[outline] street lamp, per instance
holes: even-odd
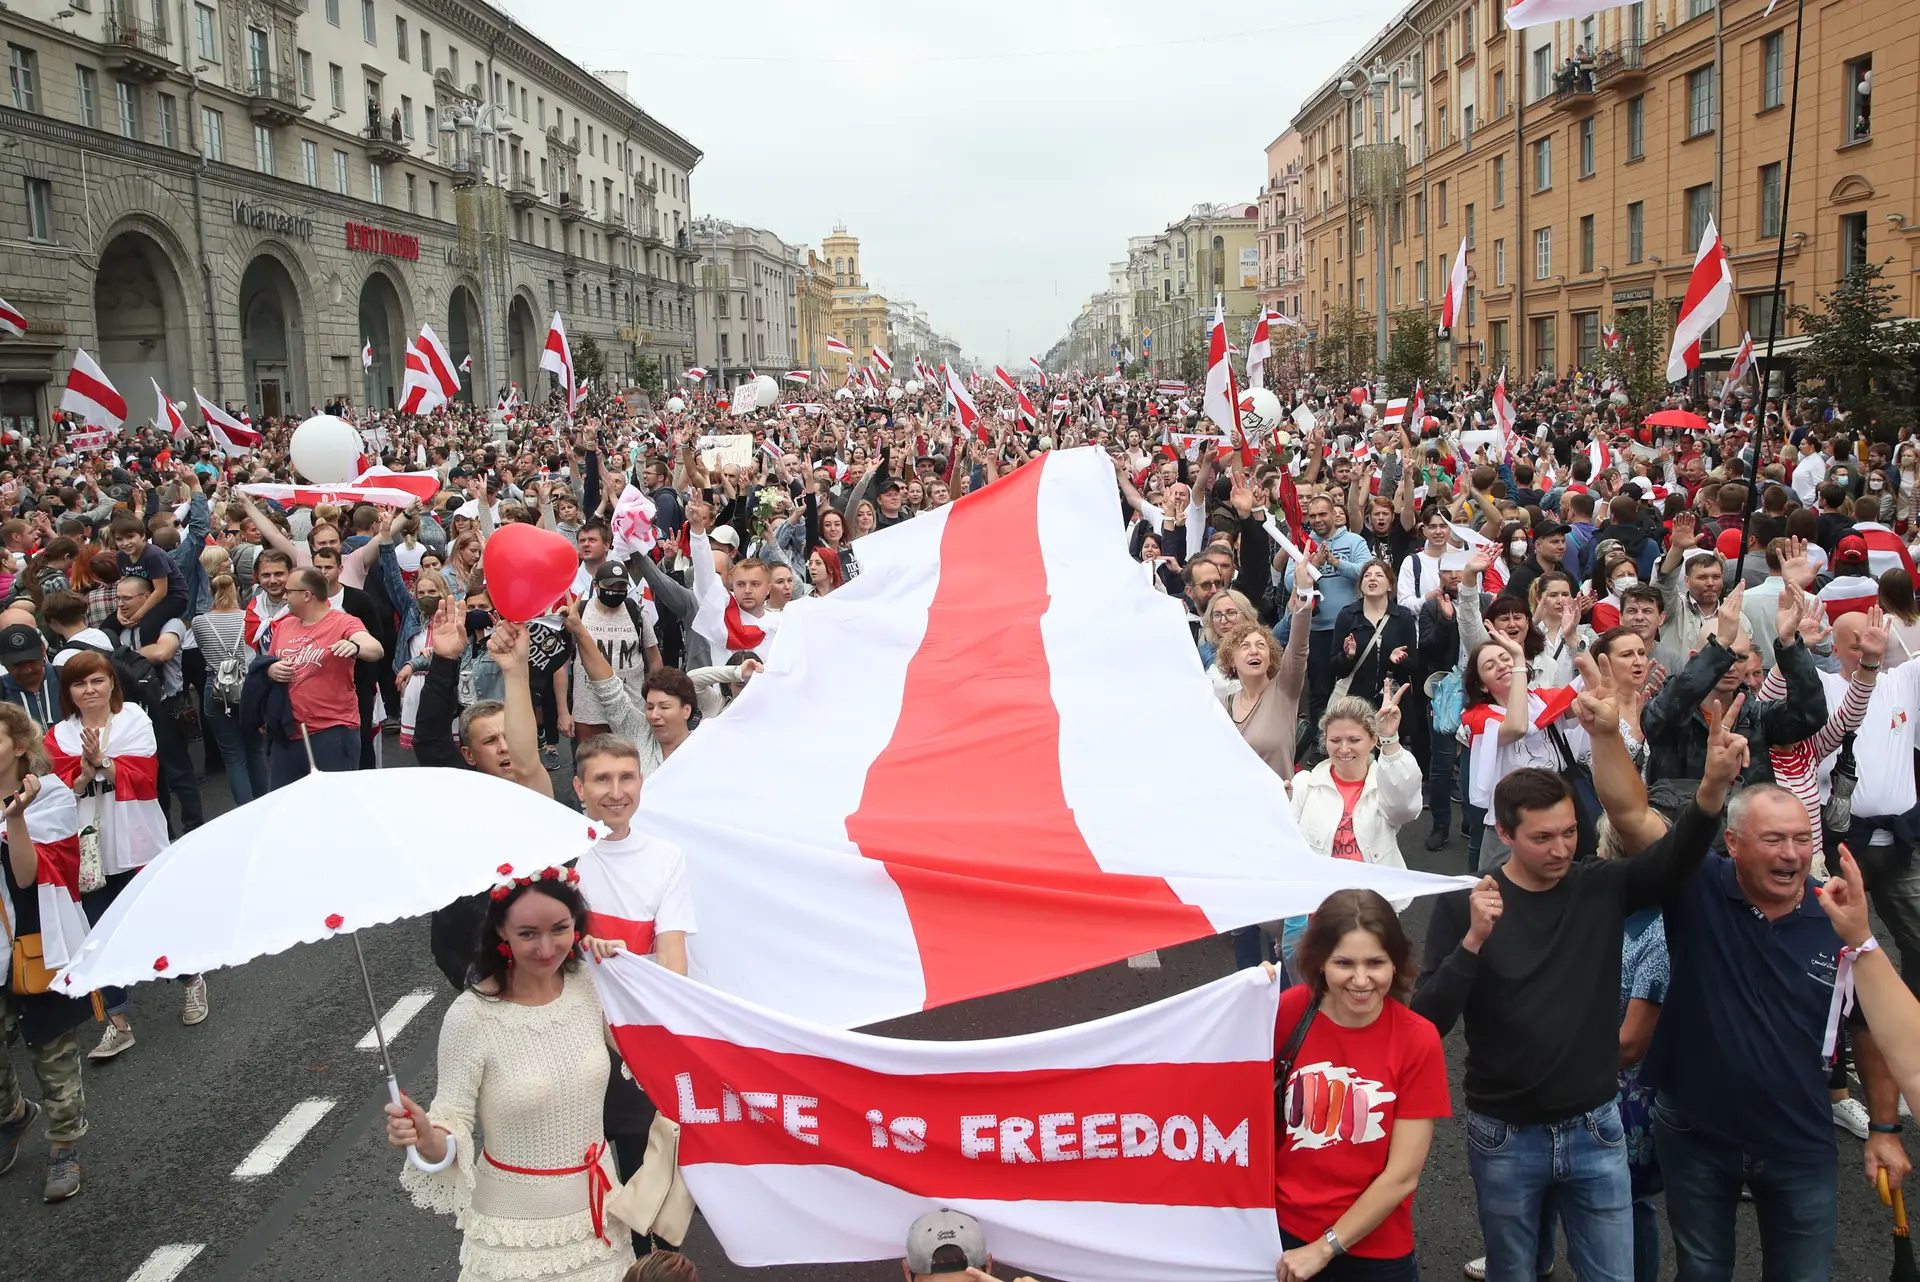
[[[1400,144],[1386,142],[1386,94],[1390,88],[1399,93],[1417,92],[1416,83],[1389,71],[1378,58],[1370,69],[1342,80],[1339,91],[1351,103],[1364,91],[1372,103],[1371,109],[1375,114],[1375,143],[1370,147],[1356,148],[1354,182],[1355,198],[1371,200],[1375,213],[1377,319],[1376,324],[1377,360],[1376,371],[1384,368],[1388,346],[1386,225],[1391,201],[1400,197],[1405,186],[1406,154]]]
[[[443,159],[467,187],[487,185],[486,172],[495,139],[506,135],[506,128],[498,123],[500,103],[487,103],[477,111],[462,105],[444,114],[439,127]],[[504,351],[497,357],[494,349],[495,323],[495,303],[487,202],[476,197],[473,201],[481,287],[480,320],[487,381],[497,385],[505,381],[506,363]],[[504,422],[496,403],[491,413]],[[501,264],[503,281],[507,279],[506,264]]]

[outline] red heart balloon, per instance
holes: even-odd
[[[546,612],[567,592],[577,572],[578,558],[575,549],[561,534],[516,521],[491,535],[483,551],[484,578],[494,607],[503,619],[523,623]]]

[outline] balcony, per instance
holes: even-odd
[[[1598,89],[1592,64],[1568,62],[1555,77],[1555,87],[1552,97],[1553,105],[1557,108],[1579,111],[1591,109],[1596,104]]]
[[[247,91],[249,116],[255,123],[272,127],[288,125],[304,118],[307,108],[301,98],[297,82],[291,77],[257,70],[252,73]]]
[[[507,199],[514,208],[524,210],[538,203],[539,197],[536,181],[532,176],[524,174],[516,174],[511,179],[507,187]]]
[[[407,159],[408,152],[397,114],[388,125],[382,126],[377,118],[377,110],[370,114],[370,122],[361,135],[361,143],[370,162],[382,166],[394,164]]]
[[[104,40],[106,63],[109,70],[122,78],[139,81],[157,80],[169,74],[175,65],[169,54],[170,43],[164,27],[110,12],[106,17]]]
[[[659,247],[662,242],[659,219],[657,212],[648,219],[644,219],[639,222],[637,233],[644,246],[651,248]]]
[[[1608,49],[1602,50],[1595,61],[1593,72],[1594,84],[1602,88],[1617,82],[1638,81],[1646,76],[1646,64],[1644,48],[1639,40],[1629,38]]]
[[[569,190],[561,190],[558,199],[559,212],[564,223],[577,223],[588,216],[588,212],[583,202],[579,187]]]
[[[562,252],[562,273],[569,278],[576,277],[580,270],[580,259],[570,248]]]

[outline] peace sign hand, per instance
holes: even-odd
[[[1383,697],[1378,714],[1378,720],[1381,736],[1385,738],[1398,737],[1402,716],[1400,702],[1410,685],[1404,684],[1398,686],[1389,678],[1384,682]]]

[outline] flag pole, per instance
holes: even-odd
[[[1795,41],[1792,85],[1790,98],[1786,155],[1784,167],[1774,275],[1765,354],[1758,362],[1759,393],[1757,414],[1752,438],[1754,446],[1754,465],[1751,476],[1747,519],[1749,528],[1754,515],[1760,508],[1763,453],[1776,343],[1782,320],[1782,288],[1792,186],[1804,25],[1804,0],[1795,0]],[[1783,413],[1782,428],[1784,437],[1786,424]]]

